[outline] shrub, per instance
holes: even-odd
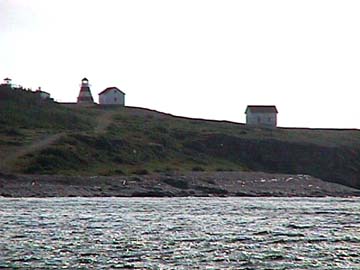
[[[144,169],[140,169],[133,171],[132,174],[141,175],[145,175],[149,174],[148,170]]]
[[[114,169],[114,173],[118,175],[125,175],[125,172],[124,171],[120,169],[116,169],[115,171]]]
[[[192,168],[192,172],[193,171],[197,172],[204,171],[206,170],[200,166],[196,166]]]

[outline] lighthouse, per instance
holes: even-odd
[[[90,104],[88,105],[94,104],[94,101],[90,90],[89,83],[88,79],[83,77],[80,90],[79,95],[77,99],[77,103],[79,104],[86,105]]]

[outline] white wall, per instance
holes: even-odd
[[[116,90],[111,90],[99,96],[99,104],[116,105],[125,105],[125,95],[120,92]]]
[[[248,112],[246,116],[246,123],[249,125],[259,126],[263,126],[276,127],[277,125],[277,114],[275,113],[254,113]]]

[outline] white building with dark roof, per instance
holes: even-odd
[[[125,106],[125,93],[116,87],[109,87],[99,93],[99,104],[102,105],[116,105]]]
[[[10,85],[11,87],[11,81],[13,81],[9,78],[7,76],[4,80],[4,85]]]
[[[246,124],[249,125],[254,126],[271,127],[273,128],[277,126],[277,116],[278,112],[276,106],[253,105],[248,105],[246,111],[245,110],[246,118]]]

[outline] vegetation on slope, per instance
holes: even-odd
[[[43,102],[25,91],[16,89],[16,95],[2,95],[0,90],[1,103],[0,134],[0,149],[4,152],[28,147],[35,142],[46,138],[45,134],[55,134],[61,132],[61,136],[47,145],[37,148],[33,148],[9,163],[6,168],[14,172],[48,174],[95,175],[143,174],[178,170],[187,171],[192,170],[196,171],[245,170],[300,174],[309,174],[329,181],[333,181],[360,188],[360,130],[325,130],[303,129],[268,129],[249,127],[242,124],[227,122],[183,118],[144,109],[125,107],[111,107],[107,108],[96,106],[85,108],[68,108],[50,101]],[[17,111],[4,117],[3,112]],[[32,103],[24,102],[25,99],[31,99]],[[29,136],[32,132],[39,136]],[[24,107],[26,111],[17,109]]]
[[[4,167],[7,160],[18,151],[34,144],[34,142],[43,142],[51,135],[58,134],[62,132],[74,132],[92,130],[95,124],[92,115],[93,113],[83,109],[79,109],[73,110],[65,107],[50,100],[43,100],[37,93],[21,88],[12,88],[7,85],[0,85],[0,170]]]
[[[71,110],[54,102],[50,99],[46,100],[41,99],[37,93],[20,88],[11,88],[6,85],[0,85],[0,124],[3,132],[10,128],[11,129],[45,129],[53,131],[62,130],[85,130],[91,128],[93,124],[88,111],[80,110]]]

